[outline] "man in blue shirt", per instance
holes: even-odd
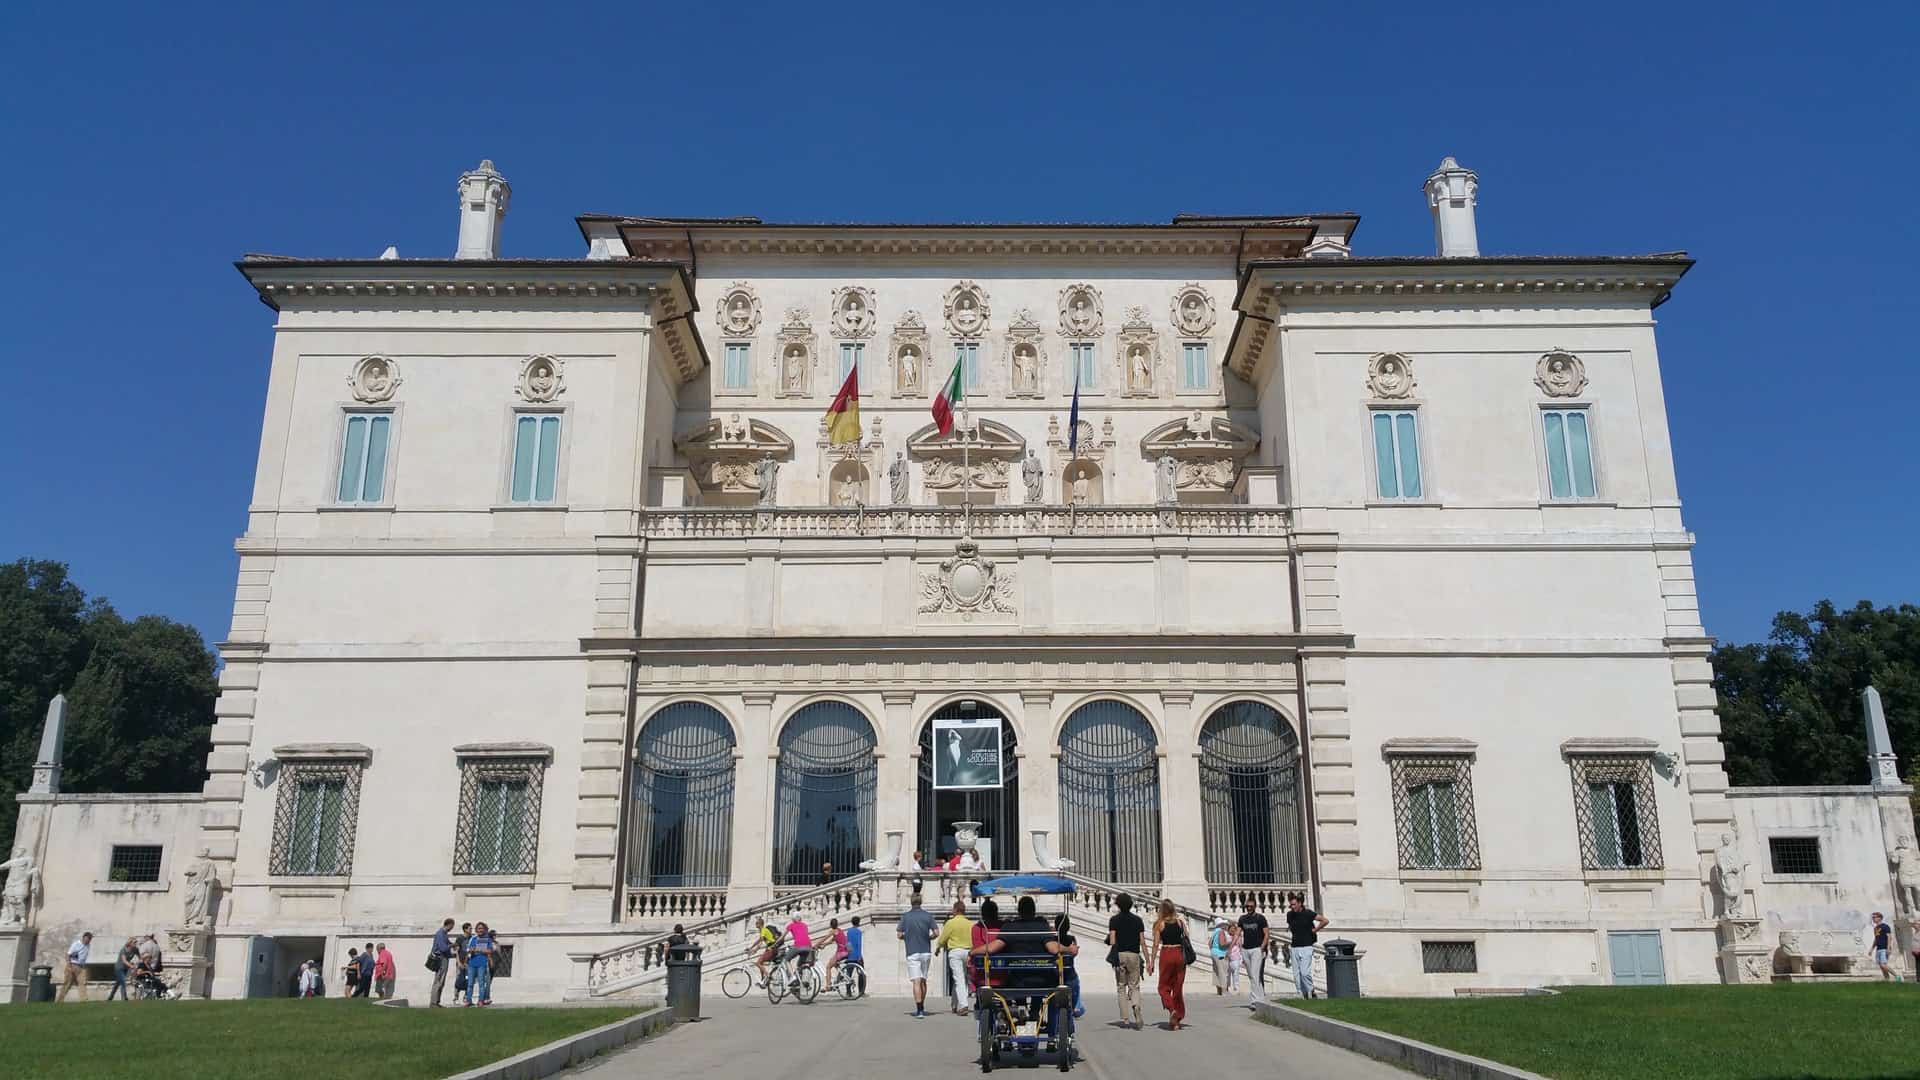
[[[375,963],[374,943],[368,942],[356,960],[359,966],[358,979],[354,994],[355,997],[368,997],[372,988]]]
[[[847,954],[844,960],[861,966],[856,975],[860,995],[864,995],[866,988],[863,949],[863,931],[861,927],[861,916],[852,916],[850,928],[847,933]]]
[[[451,938],[451,933],[455,924],[453,918],[446,918],[441,927],[434,935],[430,949],[430,955],[433,960],[433,979],[429,1007],[443,1007],[442,996],[449,968],[453,966],[455,950]]]

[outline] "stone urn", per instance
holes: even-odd
[[[958,821],[954,823],[956,842],[962,852],[972,853],[976,850],[980,827],[984,823],[976,821]]]

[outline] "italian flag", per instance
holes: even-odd
[[[954,408],[963,398],[961,361],[957,359],[951,374],[932,402],[931,410],[939,436],[943,437],[950,433],[954,426]]]
[[[859,372],[857,364],[851,370],[827,412],[825,417],[830,445],[858,443],[861,434],[857,380]]]

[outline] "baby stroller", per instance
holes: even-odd
[[[132,977],[134,991],[141,1000],[175,1000],[178,996],[163,980],[157,972],[142,968],[135,971]]]
[[[971,958],[978,982],[974,1008],[979,1034],[980,1063],[983,1073],[1002,1065],[1056,1065],[1061,1072],[1069,1071],[1076,1060],[1072,991],[1064,956],[1047,952],[1047,942],[1058,940],[1053,930],[1020,932],[1003,926],[998,938],[1005,944],[1000,952]],[[1072,880],[1051,875],[1014,875],[974,882],[972,895],[1073,895]]]

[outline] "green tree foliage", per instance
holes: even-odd
[[[17,811],[14,795],[29,786],[47,706],[55,694],[66,692],[69,703],[63,783],[64,790],[131,792],[196,791],[201,787],[216,694],[215,657],[193,628],[156,615],[125,620],[102,597],[89,600],[61,562],[24,559],[0,566],[0,843],[11,838]]]
[[[1910,604],[1877,608],[1865,600],[1845,611],[1823,600],[1809,613],[1782,612],[1775,616],[1769,642],[1716,647],[1712,656],[1730,781],[1742,786],[1863,784],[1869,781],[1860,692],[1871,683],[1881,695],[1894,748],[1905,768],[1920,767],[1920,607]]]

